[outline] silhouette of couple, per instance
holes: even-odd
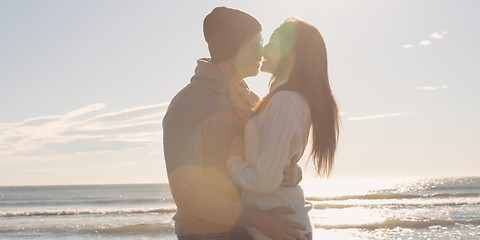
[[[298,184],[302,178],[302,171],[297,162],[304,153],[309,137],[311,138],[311,158],[320,176],[329,177],[332,168],[339,132],[339,115],[335,98],[332,94],[328,78],[326,48],[323,38],[317,28],[305,21],[295,18],[288,18],[273,33],[268,43],[263,47],[261,33],[262,27],[254,17],[242,11],[225,7],[217,7],[204,18],[203,29],[211,58],[199,60],[190,83],[173,98],[163,120],[164,152],[171,192],[178,209],[173,218],[178,239],[184,240],[197,239],[312,239],[312,227],[308,215],[311,205],[307,203],[302,189]],[[258,75],[259,70],[272,74],[269,94],[261,99],[249,89],[243,78]]]

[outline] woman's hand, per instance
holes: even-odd
[[[293,187],[297,186],[302,179],[302,171],[301,167],[297,164],[292,164],[285,167],[283,173],[283,177],[282,182],[280,186],[283,187]]]
[[[245,154],[245,151],[244,138],[240,136],[236,136],[233,140],[230,148],[229,157],[235,156],[239,156],[244,158]]]

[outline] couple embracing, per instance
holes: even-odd
[[[312,145],[310,156],[320,176],[328,176],[332,169],[339,131],[339,115],[336,101],[331,90],[328,77],[326,49],[324,41],[316,27],[300,19],[289,18],[276,29],[264,47],[262,43],[261,25],[254,17],[242,11],[225,7],[216,7],[204,20],[203,30],[210,54],[210,59],[200,59],[190,83],[176,95],[171,102],[163,121],[164,151],[170,187],[177,209],[174,219],[176,236],[181,240],[202,239],[256,239],[312,239],[312,226],[308,215],[311,205],[307,203],[302,189],[298,184],[302,177],[302,169],[296,164],[304,152],[310,136]],[[272,74],[269,94],[261,99],[249,89],[243,78],[258,75],[259,70]]]

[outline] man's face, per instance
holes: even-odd
[[[261,33],[259,33],[247,41],[242,46],[237,54],[236,59],[236,63],[237,71],[241,78],[258,75],[259,71],[260,63],[262,59],[262,48],[263,50],[262,42],[262,38]]]

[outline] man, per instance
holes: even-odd
[[[238,10],[224,7],[217,7],[204,19],[204,34],[212,59],[200,59],[190,83],[174,97],[163,120],[164,151],[171,192],[177,206],[177,211],[174,217],[176,234],[180,240],[195,239],[251,239],[245,229],[250,226],[255,226],[274,239],[304,239],[295,229],[304,228],[297,223],[288,221],[285,215],[293,212],[289,208],[277,208],[266,211],[262,211],[251,206],[241,204],[239,190],[230,179],[225,164],[233,138],[243,134],[244,125],[252,113],[251,109],[259,100],[255,94],[249,90],[242,78],[258,75],[262,52],[261,26],[257,20],[248,14]],[[285,171],[284,184],[296,185],[301,179],[301,170],[296,166]]]

